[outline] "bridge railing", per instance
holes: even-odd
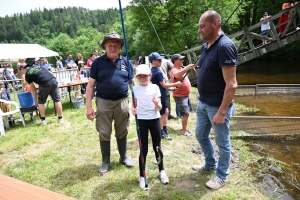
[[[257,47],[253,44],[253,39],[264,40],[271,42],[275,41],[280,48],[286,44],[287,44],[283,39],[289,33],[295,30],[294,24],[296,16],[300,17],[300,4],[299,4],[284,10],[274,15],[262,22],[259,22],[252,26],[245,28],[240,31],[228,36],[236,43],[238,50],[239,54],[243,54],[248,51],[255,51]],[[196,51],[199,51],[202,47],[202,45],[184,51],[178,52],[181,54],[186,54],[188,59],[189,63],[194,63],[198,58]],[[263,22],[267,22],[267,20],[270,24],[270,28],[269,33],[270,37],[262,36],[260,34],[261,31],[260,28]],[[289,20],[279,25],[279,20],[280,16],[286,12],[290,12]],[[286,24],[287,25],[283,33],[279,34],[279,27]],[[243,46],[244,52],[240,52]]]
[[[284,10],[270,17],[262,22],[259,22],[252,26],[246,28],[229,36],[235,43],[237,47],[238,53],[238,65],[263,55],[267,53],[282,47],[287,44],[291,43],[297,40],[300,40],[300,30],[296,30],[295,23],[296,16],[300,18],[300,3],[294,6]],[[201,45],[178,53],[185,54],[187,58],[189,63],[196,63],[200,55],[197,55],[197,51],[199,52],[202,47]],[[261,24],[269,21],[270,26],[269,37],[263,36],[261,34]],[[289,19],[285,22],[279,24],[279,20],[280,16],[287,12],[291,13]],[[196,83],[198,68],[197,71],[189,74],[188,76],[192,84]],[[261,44],[257,46],[257,41],[254,40],[266,40],[268,44]],[[286,27],[281,34],[279,30],[281,25],[286,25]]]

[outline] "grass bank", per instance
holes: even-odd
[[[142,191],[137,184],[139,150],[134,117],[131,121],[128,139],[128,155],[135,163],[135,167],[131,169],[126,168],[118,163],[119,156],[115,139],[112,134],[111,166],[109,172],[101,177],[98,172],[101,162],[101,154],[99,148],[98,134],[95,130],[95,122],[88,121],[85,116],[85,109],[73,109],[69,102],[65,101],[63,105],[64,110],[63,115],[66,122],[62,124],[57,124],[57,118],[54,114],[52,104],[47,110],[47,117],[48,125],[40,126],[30,122],[26,115],[26,128],[19,125],[6,131],[6,137],[0,137],[0,173],[78,199],[86,200],[99,199],[208,199],[268,199],[251,183],[252,179],[246,168],[258,158],[248,150],[246,143],[240,140],[232,140],[234,158],[231,165],[231,173],[225,186],[216,191],[205,188],[205,184],[213,174],[196,172],[191,169],[192,164],[204,164],[203,155],[197,150],[199,146],[194,136],[188,137],[180,135],[181,124],[179,120],[170,120],[168,125],[170,133],[173,138],[172,141],[162,140],[162,146],[165,168],[170,180],[169,185],[162,185],[157,177],[158,167],[150,162],[154,160],[154,153],[149,145],[147,172],[149,183],[149,191]],[[189,119],[189,129],[194,131],[196,118],[194,110]],[[194,87],[191,95],[194,109],[196,108],[197,98],[196,90]],[[173,104],[172,115],[175,114]]]

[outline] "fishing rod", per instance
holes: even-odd
[[[138,138],[139,142],[140,152],[140,157],[142,164],[143,173],[145,184],[145,188],[148,189],[148,182],[146,174],[145,165],[145,160],[143,154],[141,137],[138,120],[137,114],[135,114],[136,127],[137,131]],[[120,13],[122,25],[122,29],[123,33],[125,47],[126,51],[127,63],[130,63],[128,50],[128,46],[126,38],[126,34],[123,15],[122,9],[121,0],[119,0]],[[136,107],[134,97],[134,93],[132,79],[133,72],[131,68],[132,67],[128,67],[130,88],[132,95],[133,106]],[[153,163],[156,164],[160,164],[163,158],[163,155],[161,150],[159,146],[157,146],[156,149],[158,154],[157,163]]]

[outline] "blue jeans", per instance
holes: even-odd
[[[199,101],[197,106],[196,115],[197,113],[197,118],[195,134],[198,141],[201,147],[205,157],[205,168],[216,168],[216,174],[220,179],[225,179],[229,173],[229,167],[231,156],[230,128],[229,127],[230,118],[232,117],[232,111],[234,106],[230,106],[227,111],[224,124],[212,125],[214,115],[218,112],[219,107],[211,106],[203,102]],[[215,129],[214,130],[215,141],[219,148],[220,158],[219,156],[218,165],[216,162],[214,151],[209,135],[211,128]]]

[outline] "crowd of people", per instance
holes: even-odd
[[[194,134],[205,156],[204,165],[193,165],[192,169],[199,171],[215,171],[215,175],[206,183],[207,188],[218,189],[224,185],[229,174],[229,167],[231,156],[231,149],[229,125],[234,105],[233,97],[237,86],[236,76],[237,52],[235,45],[221,30],[221,17],[215,10],[209,10],[201,15],[198,25],[198,32],[204,43],[201,50],[201,57],[197,64],[199,68],[197,88],[200,95],[196,109],[197,121],[194,128],[195,132],[188,128],[188,119],[192,109],[190,95],[191,85],[187,75],[190,70],[195,70],[195,64],[183,65],[185,57],[179,54],[174,54],[170,59],[154,51],[148,56],[150,65],[142,64],[137,66],[134,76],[134,66],[124,57],[119,53],[124,45],[124,39],[120,37],[118,33],[114,32],[108,34],[99,42],[99,46],[103,49],[102,56],[98,56],[97,49],[92,53],[86,63],[86,68],[82,55],[78,52],[75,62],[69,53],[65,61],[59,56],[56,63],[57,70],[75,69],[89,77],[86,88],[86,116],[88,120],[96,120],[96,130],[99,134],[99,142],[102,159],[102,164],[98,171],[102,174],[109,171],[111,160],[111,136],[113,132],[113,127],[119,153],[119,163],[128,167],[133,167],[134,163],[127,155],[127,138],[130,119],[128,85],[132,84],[134,96],[132,100],[131,113],[137,116],[139,128],[141,154],[139,160],[139,173],[138,180],[140,188],[144,190],[148,190],[144,172],[148,148],[148,131],[152,139],[152,145],[158,164],[158,177],[163,184],[168,184],[170,180],[167,175],[163,160],[160,160],[161,139],[172,140],[167,125],[170,118],[170,96],[173,96],[176,106],[176,112],[181,119],[182,129],[180,133],[184,136],[190,136]],[[59,123],[63,122],[62,109],[58,88],[58,83],[52,74],[47,59],[33,58],[32,63],[26,64],[22,59],[17,65],[25,82],[33,93],[40,113],[40,124],[46,124],[44,104],[49,94],[55,103]],[[211,140],[209,135],[213,128],[216,143],[220,153],[219,160],[216,160]],[[0,81],[1,98],[6,92],[3,88]],[[39,87],[37,92],[35,84]],[[95,98],[96,105],[92,103]],[[135,82],[135,76],[138,82]]]
[[[192,110],[191,101],[189,97],[191,86],[189,79],[186,75],[190,70],[194,70],[194,64],[183,66],[185,56],[176,53],[169,59],[165,59],[165,56],[153,51],[148,57],[150,65],[140,63],[143,59],[139,58],[140,62],[136,62],[137,66],[134,76],[134,70],[132,64],[127,62],[126,58],[120,55],[121,49],[124,45],[124,39],[114,32],[107,34],[99,43],[100,47],[106,51],[105,55],[94,60],[90,69],[90,75],[86,95],[86,115],[89,120],[96,120],[96,129],[99,134],[100,147],[102,158],[102,162],[99,173],[108,173],[110,166],[112,125],[114,124],[115,132],[120,158],[120,163],[132,168],[135,164],[127,157],[126,148],[129,121],[128,84],[133,84],[133,97],[131,109],[132,114],[137,116],[139,143],[141,151],[139,159],[139,173],[138,180],[141,190],[148,190],[144,172],[146,163],[148,150],[148,131],[152,139],[152,145],[158,164],[158,177],[163,184],[168,184],[169,180],[162,160],[159,160],[159,150],[161,146],[161,139],[173,140],[169,133],[167,123],[169,118],[170,106],[168,96],[172,95],[176,104],[176,110],[181,120],[182,129],[180,133],[184,136],[195,135],[205,155],[205,165],[193,165],[192,169],[199,171],[216,171],[215,175],[206,183],[207,188],[218,189],[225,185],[229,170],[231,150],[229,127],[229,122],[232,115],[234,104],[233,98],[237,85],[236,77],[237,51],[234,43],[221,31],[221,17],[216,11],[210,10],[201,15],[198,31],[204,43],[198,65],[200,69],[198,76],[198,89],[200,96],[196,110],[197,120],[194,134],[187,126],[189,116]],[[209,136],[210,129],[214,129],[215,140],[220,152],[219,161],[216,160],[212,143]],[[94,110],[92,102],[95,86],[96,88],[96,107]],[[134,77],[138,82],[136,83]]]
[[[58,122],[63,122],[62,115],[62,108],[60,100],[60,93],[57,81],[52,72],[57,71],[64,71],[70,69],[74,69],[78,76],[82,75],[85,77],[89,77],[90,66],[96,57],[98,57],[98,50],[94,50],[87,62],[86,66],[82,55],[79,52],[76,57],[77,59],[74,61],[71,54],[67,54],[66,60],[63,61],[62,56],[57,56],[56,66],[49,64],[47,58],[41,58],[37,57],[30,59],[28,64],[24,61],[26,59],[20,58],[15,70],[11,64],[0,64],[0,79],[1,87],[5,87],[1,91],[1,99],[7,100],[11,100],[9,93],[15,91],[32,92],[35,99],[36,106],[39,110],[40,118],[39,124],[47,124],[45,117],[45,110],[44,105],[47,100],[48,96],[50,96],[55,104],[55,108],[58,115]],[[3,112],[9,112],[11,109],[8,104],[1,103],[1,108]],[[85,92],[86,84],[80,85],[81,94],[85,97]],[[74,86],[75,95],[77,95],[78,87]],[[10,119],[14,119],[12,115]],[[36,87],[38,84],[38,91]],[[101,52],[105,54],[105,51]]]

